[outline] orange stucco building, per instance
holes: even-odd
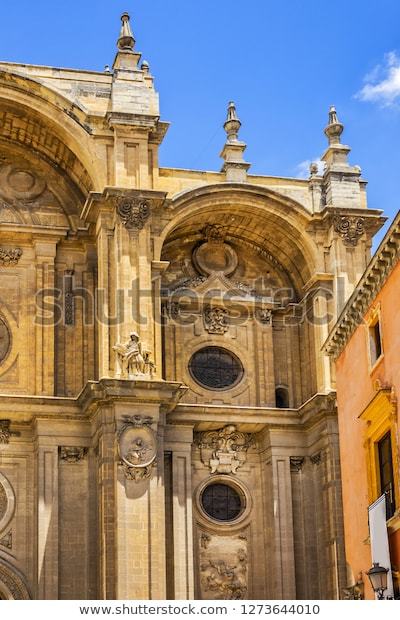
[[[400,551],[399,424],[400,420],[397,402],[400,396],[400,221],[399,212],[356,288],[343,310],[325,345],[326,352],[335,360],[344,512],[345,545],[349,574],[349,585],[358,583],[366,598],[374,598],[366,573],[372,564],[369,535],[368,508],[379,496],[386,492],[386,511],[391,561],[395,591],[399,589]]]

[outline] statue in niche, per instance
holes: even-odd
[[[132,332],[127,342],[123,344],[118,342],[112,349],[116,352],[119,369],[119,376],[124,377],[140,376],[148,375],[153,376],[156,367],[151,359],[151,351],[145,348],[140,341],[139,335],[136,332]]]

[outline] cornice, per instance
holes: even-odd
[[[341,313],[322,349],[330,356],[337,359],[355,331],[362,321],[369,307],[385,283],[387,279],[399,260],[400,252],[400,211],[399,211],[376,252],[372,258],[363,275]]]

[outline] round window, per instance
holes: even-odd
[[[196,381],[207,388],[216,389],[225,389],[230,388],[236,384],[241,378],[243,374],[243,368],[238,358],[227,350],[219,347],[212,346],[204,348],[196,352],[192,357],[189,364],[189,369],[191,374]]]
[[[203,510],[211,518],[221,522],[226,522],[233,521],[241,515],[245,507],[245,503],[244,496],[237,490],[231,486],[223,483],[218,482],[207,485],[201,494],[200,502]]]

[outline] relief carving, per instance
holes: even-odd
[[[260,309],[257,314],[257,318],[258,318],[260,322],[266,325],[272,325],[272,310],[270,309]]]
[[[240,467],[246,462],[247,456],[247,451],[252,442],[252,435],[238,431],[235,425],[228,425],[222,429],[215,431],[209,431],[196,434],[195,440],[200,449],[201,459],[204,465],[210,468],[210,474],[218,473],[235,474]]]
[[[290,457],[290,468],[292,472],[297,472],[301,471],[302,468],[304,463],[304,457]]]
[[[193,253],[193,262],[198,272],[204,276],[209,276],[214,273],[219,273],[227,276],[234,272],[238,264],[238,257],[236,252],[229,244],[225,242],[225,236],[222,227],[214,225],[208,225],[203,231],[206,241],[196,248]]]
[[[132,480],[136,482],[142,481],[150,477],[152,472],[152,468],[156,466],[157,446],[156,435],[150,426],[152,422],[152,418],[135,415],[137,416],[125,416],[123,420],[123,425],[118,434],[118,447],[120,459],[120,465],[123,469],[124,475],[127,480]]]
[[[365,233],[365,221],[363,217],[350,216],[344,215],[336,215],[333,221],[334,229],[341,237],[345,245],[354,247],[357,245],[359,238]]]
[[[202,599],[231,600],[242,600],[247,598],[248,590],[248,562],[247,537],[242,535],[236,536],[220,536],[203,532],[200,537],[200,583]]]
[[[74,319],[75,309],[73,287],[73,278],[74,270],[68,270],[65,272],[64,285],[64,321],[65,325],[74,325]]]
[[[22,249],[18,248],[5,248],[1,247],[0,250],[0,265],[4,267],[14,265],[18,263],[23,253]]]
[[[220,307],[216,307],[206,306],[204,310],[204,320],[205,328],[209,334],[219,334],[221,335],[227,332],[229,328],[229,318],[228,313],[226,309]]]
[[[10,420],[0,420],[0,444],[8,444],[12,433],[11,434],[10,427]]]
[[[112,348],[116,353],[118,370],[116,374],[116,378],[127,378],[132,379],[136,377],[145,376],[152,378],[155,371],[155,365],[151,358],[151,351],[144,346],[141,342],[139,336],[136,332],[131,332],[129,339],[126,343],[118,343]]]
[[[68,447],[64,446],[59,448],[59,453],[60,461],[64,463],[78,463],[84,459],[88,451],[87,447]]]
[[[0,364],[6,359],[9,353],[11,345],[11,334],[8,326],[5,320],[0,316]],[[1,438],[0,441],[1,443]]]
[[[10,550],[12,549],[12,531],[9,531],[4,537],[0,539],[0,545]],[[1,510],[0,512],[0,521],[1,519]]]
[[[7,496],[6,491],[3,485],[0,482],[0,522],[1,522],[5,515],[7,511],[8,505],[8,500]]]
[[[122,222],[127,229],[131,231],[137,232],[143,229],[144,226],[149,218],[151,210],[150,203],[148,199],[137,197],[122,197],[117,200],[117,212]]]

